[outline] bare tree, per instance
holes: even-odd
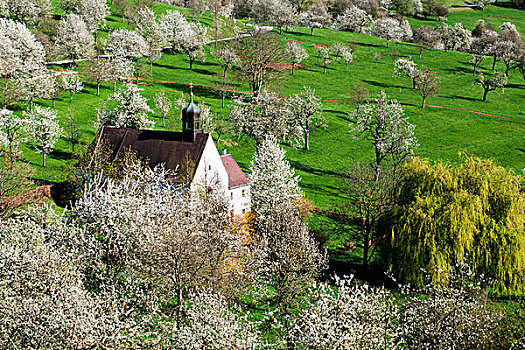
[[[436,96],[440,93],[440,81],[439,77],[436,72],[431,71],[427,71],[425,67],[418,73],[416,79],[416,88],[422,97],[423,98],[422,103],[422,108],[425,108],[426,97]]]
[[[256,98],[263,87],[273,82],[281,77],[281,72],[274,66],[281,62],[284,55],[284,50],[282,40],[270,33],[253,33],[251,37],[240,39],[236,44],[235,49],[236,53],[241,59],[239,66],[239,70],[241,77],[247,81],[251,88]]]
[[[353,87],[350,91],[349,94],[350,100],[354,105],[356,108],[356,116],[359,116],[359,112],[362,105],[366,104],[369,100],[369,89],[365,88],[363,83],[359,82],[355,83],[354,83]]]
[[[350,242],[357,243],[356,246],[363,249],[362,258],[362,265],[367,268],[375,252],[382,234],[378,231],[378,225],[380,221],[391,209],[395,201],[394,175],[388,165],[380,166],[378,170],[375,164],[361,164],[357,162],[347,169],[342,178],[342,190],[345,200],[338,207],[342,214],[338,224],[344,229],[345,235]]]

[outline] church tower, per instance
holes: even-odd
[[[183,109],[182,114],[182,126],[184,137],[184,142],[194,142],[198,133],[202,133],[201,120],[200,113],[201,115],[201,110],[198,106],[194,104],[193,97],[193,86],[194,85],[190,84],[190,103]]]

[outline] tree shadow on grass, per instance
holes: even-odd
[[[474,98],[461,96],[455,95],[452,95],[448,96],[441,96],[448,99],[457,99],[470,101],[474,101],[478,102],[482,100],[480,99]]]
[[[368,80],[363,80],[363,82],[364,82],[371,85],[384,88],[395,88],[408,89],[408,88],[403,86],[397,85],[393,85],[385,83]]]
[[[506,85],[506,88],[512,88],[521,89],[525,89],[525,85],[521,84],[510,84]]]
[[[289,160],[290,165],[294,167],[294,168],[308,173],[316,175],[323,175],[340,176],[343,174],[332,171],[317,169],[297,161]]]
[[[48,155],[48,157],[59,160],[70,160],[74,158],[73,156],[74,155],[69,152],[57,151],[55,150]]]
[[[473,68],[460,67],[456,67],[454,68],[446,68],[442,70],[448,72],[453,73],[463,73],[472,75]]]

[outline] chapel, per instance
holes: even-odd
[[[245,174],[231,155],[224,150],[220,155],[211,135],[202,131],[201,110],[194,102],[193,93],[191,93],[190,102],[182,111],[182,132],[105,127],[101,128],[95,142],[102,142],[110,148],[113,159],[117,159],[120,153],[129,150],[134,152],[139,157],[148,161],[150,168],[162,164],[179,174],[175,181],[188,186],[190,190],[205,190],[218,191],[224,194],[229,205],[229,216],[233,219],[244,214],[250,210],[251,205],[250,184]]]

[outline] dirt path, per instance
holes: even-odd
[[[475,111],[470,110],[466,110],[453,107],[449,107],[441,106],[436,105],[426,104],[426,106],[436,108],[454,110],[458,111],[471,113],[476,114],[498,118],[506,120],[514,121],[518,121],[518,120],[508,117],[493,114]]]

